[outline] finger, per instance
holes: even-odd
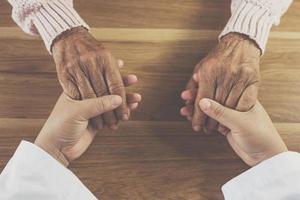
[[[180,111],[181,115],[186,116],[186,117],[191,116],[189,117],[193,116],[194,108],[194,106],[190,105],[186,105],[188,106],[184,106],[183,109],[182,107]]]
[[[210,134],[215,130],[217,130],[219,124],[215,119],[208,117],[207,120],[206,126],[207,132],[205,133]]]
[[[138,103],[141,102],[142,97],[141,96],[140,94],[134,93],[127,93],[126,95],[126,99],[128,104]]]
[[[122,59],[118,59],[117,62],[117,63],[119,67],[119,68],[123,68],[124,66],[124,61]]]
[[[137,109],[138,105],[138,103],[133,103],[128,105],[130,110],[134,110]]]
[[[196,90],[197,92],[198,87],[198,83],[196,83],[193,79],[192,77],[188,82],[186,86],[186,90]],[[190,104],[194,104],[194,101],[188,100],[187,99],[185,103],[186,105]]]
[[[181,93],[181,97],[182,99],[188,101],[186,100],[192,101],[194,102],[196,98],[197,92],[197,90],[195,89],[188,89],[190,90],[185,90]]]
[[[195,82],[199,82],[198,74],[196,73],[193,74],[193,79]]]
[[[97,97],[101,97],[107,95],[109,95],[109,92],[104,80],[103,73],[101,70],[101,69],[98,64],[96,59],[94,60],[95,59],[91,60],[90,60],[87,67],[95,70],[88,70],[90,79],[91,84],[92,82],[92,87]],[[111,111],[104,113],[102,116],[105,126],[111,128],[115,127],[118,123],[118,120],[113,111]]]
[[[200,101],[199,106],[203,112],[207,114],[210,117],[216,120],[230,129],[232,129],[241,119],[242,121],[241,116],[243,113],[227,108],[223,106],[215,101],[205,98]]]
[[[111,67],[107,67],[106,69],[105,74],[106,79],[106,83],[109,89],[110,93],[110,94],[117,95],[121,96],[123,100],[122,105],[115,110],[117,111],[115,111],[118,118],[118,119],[127,120],[129,119],[129,111],[126,100],[126,93],[122,78],[119,70],[117,66],[116,67],[117,63],[116,60],[111,56],[109,60],[108,59],[106,64]]]
[[[62,86],[64,93],[69,97],[74,100],[81,100],[82,98],[80,92],[76,83],[75,82],[75,78],[74,80],[73,75],[69,74],[69,75],[62,77],[59,78],[59,81]]]
[[[192,123],[193,128],[195,131],[199,131],[203,129],[207,119],[207,115],[200,109],[199,104],[200,100],[204,98],[208,98],[212,99],[214,97],[215,89],[215,82],[214,84],[213,80],[209,80],[206,76],[200,77],[201,74],[199,72],[199,85],[201,85],[201,87],[199,86],[196,99],[194,106],[194,113]]]
[[[235,109],[242,94],[245,88],[245,84],[241,82],[239,82],[233,86],[228,96],[223,105],[228,108]],[[227,132],[229,131],[228,128],[220,124],[219,125],[218,127],[219,133],[221,129],[223,132]],[[216,100],[219,102],[221,102],[217,100],[219,99]],[[223,103],[223,100],[222,101]]]
[[[231,81],[229,81],[229,83],[223,80],[217,80],[219,81],[217,85],[216,92],[214,100],[222,105],[224,105],[227,97],[230,92],[231,87],[230,84]],[[208,118],[207,124],[206,125],[208,133],[212,132],[213,131],[218,129],[219,124],[216,120],[212,118]],[[225,80],[232,80],[230,79],[226,79],[225,77]]]
[[[78,111],[85,120],[89,120],[89,119],[97,116],[109,111],[111,111],[121,105],[122,101],[122,99],[120,96],[114,95],[109,95],[107,96],[106,96],[90,99],[85,100],[78,102]]]
[[[76,81],[78,85],[78,88],[82,97],[82,99],[86,99],[95,98],[97,97],[94,91],[89,82],[85,76],[82,71],[78,70],[76,74]],[[100,130],[104,127],[103,122],[102,116],[98,116],[90,120],[90,123],[95,129]]]
[[[243,112],[248,111],[256,104],[258,93],[258,84],[255,83],[247,87],[243,92],[243,93],[240,98],[237,105],[236,110]]]
[[[131,75],[122,76],[123,82],[125,87],[131,86],[131,85],[135,84],[138,80],[136,75],[130,74]]]

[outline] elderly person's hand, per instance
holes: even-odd
[[[57,160],[66,166],[72,161],[81,156],[87,149],[92,142],[98,130],[88,121],[96,116],[100,115],[106,112],[114,110],[122,105],[122,97],[115,95],[106,96],[79,101],[73,100],[63,93],[57,102],[50,116],[36,139],[35,144],[42,148]],[[131,107],[139,102],[136,102],[129,105]]]
[[[182,94],[182,98],[186,101],[186,106],[181,109],[181,114],[185,116],[192,121],[192,125],[195,131],[205,130],[206,127],[209,132],[220,128],[217,122],[211,118],[209,118],[200,110],[198,106],[200,99],[205,98],[210,98],[215,100],[225,106],[231,108],[241,111],[246,111],[253,107],[257,99],[258,87],[260,82],[259,63],[261,54],[260,50],[254,41],[251,40],[246,36],[236,33],[230,33],[221,39],[219,43],[195,68],[193,77],[190,80],[185,90]]]
[[[220,131],[223,135],[225,135],[229,143],[233,149],[238,155],[242,160],[250,166],[253,166],[265,160],[283,152],[288,151],[286,146],[277,131],[268,115],[260,103],[257,101],[254,107],[249,111],[245,112],[241,112],[233,110],[223,106],[215,101],[208,99],[202,99],[200,102],[198,107],[206,114],[213,119],[214,119],[229,129],[229,132],[225,129],[221,128]]]
[[[112,110],[104,113],[100,116],[94,116],[96,117],[93,121],[94,125],[99,130],[105,127],[116,129],[120,120],[128,120],[130,115],[130,110],[127,105],[126,98],[126,93],[119,69],[120,61],[116,60],[112,54],[83,27],[78,27],[65,32],[54,41],[52,49],[53,55],[56,65],[59,80],[65,93],[66,94],[73,99],[78,100],[100,97],[111,94],[112,95],[118,95],[122,97],[122,105],[118,107],[115,111]]]
[[[57,102],[50,116],[36,139],[35,143],[64,165],[67,166],[69,162],[74,160],[84,153],[93,140],[97,132],[99,132],[99,127],[95,125],[95,117],[103,114],[104,113],[111,112],[123,105],[123,99],[117,95],[112,95],[95,98],[92,98],[80,101],[72,99],[64,93],[63,93]],[[126,93],[126,99],[127,107],[131,111],[137,108],[141,100],[141,96],[136,93]],[[137,82],[137,77],[134,75],[125,75],[121,78],[125,87],[129,87]]]

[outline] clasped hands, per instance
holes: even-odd
[[[130,111],[136,109],[141,100],[141,95],[136,93],[126,93],[125,88],[137,82],[137,77],[133,75],[121,76],[120,69],[124,63],[116,58],[84,29],[79,27],[74,29],[59,37],[54,43],[52,50],[57,69],[59,80],[64,90],[53,111],[37,138],[35,143],[65,165],[82,155],[91,143],[97,132],[105,127],[116,129],[120,121],[129,120]],[[255,43],[246,36],[235,33],[231,33],[222,38],[219,43],[195,68],[194,73],[186,86],[186,90],[182,92],[182,97],[186,104],[181,110],[181,114],[191,121],[195,131],[204,130],[208,133],[216,129],[225,136],[234,150],[248,165],[252,166],[268,158],[281,152],[287,151],[286,147],[263,108],[257,101],[257,93],[260,80],[259,70],[260,50]]]

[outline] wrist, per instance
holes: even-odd
[[[282,144],[282,146],[278,148],[266,153],[264,157],[260,162],[262,162],[271,158],[282,153],[287,152],[288,152],[288,149],[285,144]]]
[[[69,164],[69,162],[65,155],[61,152],[61,150],[54,145],[52,145],[47,139],[47,142],[45,142],[38,137],[35,141],[34,144],[36,145],[45,151],[51,156],[63,165],[63,166],[67,167]]]
[[[65,31],[59,35],[53,40],[52,47],[52,52],[54,52],[60,45],[62,43],[75,35],[83,35],[88,34],[88,29],[82,26],[77,27],[73,28]]]
[[[288,152],[288,149],[286,145],[282,141],[282,144],[274,144],[271,149],[267,150],[264,152],[260,153],[257,155],[252,155],[252,160],[253,161],[249,162],[246,161],[247,164],[252,167],[257,165],[263,162],[272,158],[273,157],[285,152]]]
[[[220,42],[225,43],[234,43],[232,44],[242,43],[245,48],[254,56],[260,58],[260,57],[262,53],[260,48],[256,42],[248,36],[244,34],[235,32],[231,32],[223,36],[220,40]]]

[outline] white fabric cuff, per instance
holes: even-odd
[[[298,180],[300,173],[300,154],[295,152],[284,152],[273,157],[261,163],[238,176],[226,183],[222,188],[223,193],[226,200],[250,200],[254,199],[258,200],[263,199],[270,199],[270,197],[276,196],[276,199],[285,199],[280,196],[286,194],[292,195],[296,192],[294,187],[289,187],[291,183],[295,183],[300,184],[300,180]]]
[[[89,30],[90,28],[74,9],[71,4],[62,0],[51,0],[41,6],[39,10],[33,14],[33,22],[35,26],[43,40],[49,53],[51,54],[51,50],[54,39],[62,33],[73,28],[81,26]]]
[[[62,165],[42,149],[30,142],[22,141],[11,159],[1,174],[2,177],[12,177],[7,179],[7,182],[5,183],[5,187],[10,188],[18,188],[19,193],[27,194],[26,190],[30,189],[33,193],[29,197],[37,197],[40,195],[50,193],[54,195],[53,198],[58,199],[72,200],[76,199],[95,200],[97,199],[81,182],[72,172]],[[15,194],[9,194],[6,191],[6,194],[1,194],[0,197],[8,197],[3,199],[9,199]],[[13,177],[15,178],[20,177],[18,187],[15,182],[11,181]],[[35,179],[37,183],[42,183],[42,185],[33,184]],[[26,183],[30,183],[31,180],[32,185],[23,185]],[[28,182],[24,181],[28,179]]]
[[[269,35],[271,29],[273,25],[279,25],[281,15],[284,13],[292,2],[292,0],[279,0],[281,1],[274,0],[270,1],[268,0],[260,1],[246,0],[242,0],[237,3],[236,1],[232,9],[232,15],[224,29],[218,38],[220,39],[227,34],[231,32],[235,32],[244,34],[248,36],[255,41],[260,48],[263,54],[265,51],[266,45]]]

